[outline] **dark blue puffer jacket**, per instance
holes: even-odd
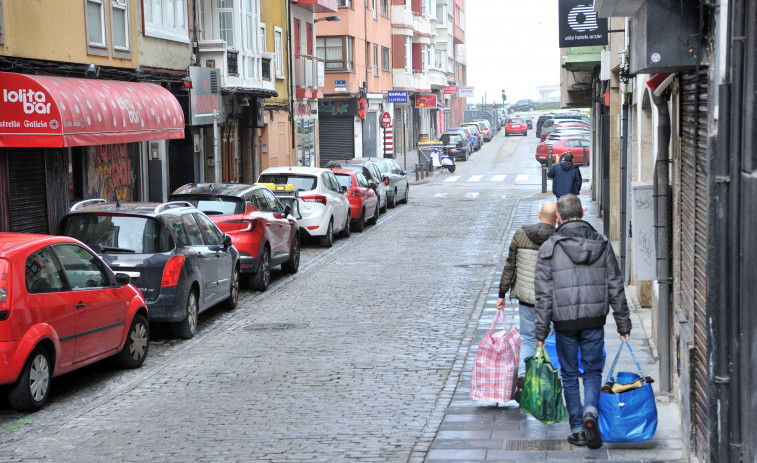
[[[582,179],[579,167],[570,162],[563,161],[558,164],[551,167],[547,174],[548,178],[553,178],[552,190],[557,198],[567,194],[573,194],[578,195],[581,189]]]

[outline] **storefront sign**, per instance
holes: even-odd
[[[192,83],[192,87],[190,90],[190,117],[192,125],[208,125],[213,124],[214,111],[222,112],[222,99],[220,91],[220,84],[213,89],[211,83],[211,73],[217,71],[206,68],[190,66],[189,70]]]
[[[313,103],[309,102],[295,102],[294,107],[294,118],[298,120],[301,119],[311,119],[316,117],[318,113],[318,110]]]
[[[459,92],[459,97],[464,98],[473,98],[474,96],[474,87],[460,87]]]
[[[608,45],[608,18],[598,18],[593,6],[593,2],[589,0],[559,0],[559,47],[563,48],[602,45]]]
[[[357,100],[352,99],[348,100],[320,100],[318,104],[318,117],[330,117],[353,116],[358,115],[358,107]]]
[[[346,91],[347,89],[347,81],[345,80],[335,80],[334,83],[334,91]]]
[[[456,90],[455,86],[448,86],[443,89],[443,94],[446,95],[455,95],[456,91]]]
[[[437,95],[415,95],[415,108],[437,109]]]
[[[408,103],[408,91],[400,91],[388,90],[388,103]]]
[[[366,102],[365,98],[362,98],[357,101],[358,114],[361,119],[365,120],[366,114]]]

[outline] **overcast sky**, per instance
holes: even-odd
[[[543,85],[559,85],[560,71],[560,54],[558,44],[558,0],[466,0],[466,20],[467,84],[475,89],[475,99],[468,99],[468,103],[480,103],[485,91],[487,102],[491,102],[495,99],[501,104],[501,90],[506,90],[508,104],[524,98],[538,99],[537,87]]]

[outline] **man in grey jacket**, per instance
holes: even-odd
[[[564,393],[571,430],[568,440],[573,445],[597,448],[602,447],[602,439],[597,426],[598,405],[604,361],[603,355],[604,327],[611,306],[620,338],[627,341],[632,328],[624,290],[624,283],[610,242],[583,219],[583,209],[577,196],[570,194],[560,198],[557,203],[557,217],[561,224],[554,235],[540,247],[535,273],[536,315],[536,341],[541,347],[548,334],[550,320],[556,332],[556,349],[560,362]],[[583,368],[584,404],[582,405],[578,380],[578,351],[580,347]]]
[[[509,289],[511,298],[518,299],[519,303],[520,334],[521,344],[516,390],[513,399],[519,402],[525,382],[525,358],[532,356],[536,353],[535,322],[535,308],[536,298],[534,290],[534,275],[538,251],[541,244],[554,234],[556,219],[556,203],[552,200],[543,204],[538,213],[539,223],[526,225],[517,230],[511,242],[508,255],[499,286],[499,297],[496,303],[497,310],[503,310],[505,306],[505,296]]]

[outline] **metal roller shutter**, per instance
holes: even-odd
[[[320,166],[323,167],[330,161],[335,160],[345,160],[354,158],[354,121],[353,117],[329,117],[329,118],[319,118],[319,137],[320,159]]]
[[[708,252],[707,247],[709,215],[709,202],[707,146],[707,110],[708,90],[707,71],[702,69],[699,73],[691,72],[682,75],[681,82],[681,281],[681,307],[694,326],[694,356],[691,360],[691,408],[695,447],[698,455],[708,455],[710,435],[709,410],[709,326],[707,308],[707,272]]]
[[[45,156],[43,149],[7,149],[8,183],[8,211],[10,228],[11,232],[41,233],[45,234],[49,233],[46,181]]]

